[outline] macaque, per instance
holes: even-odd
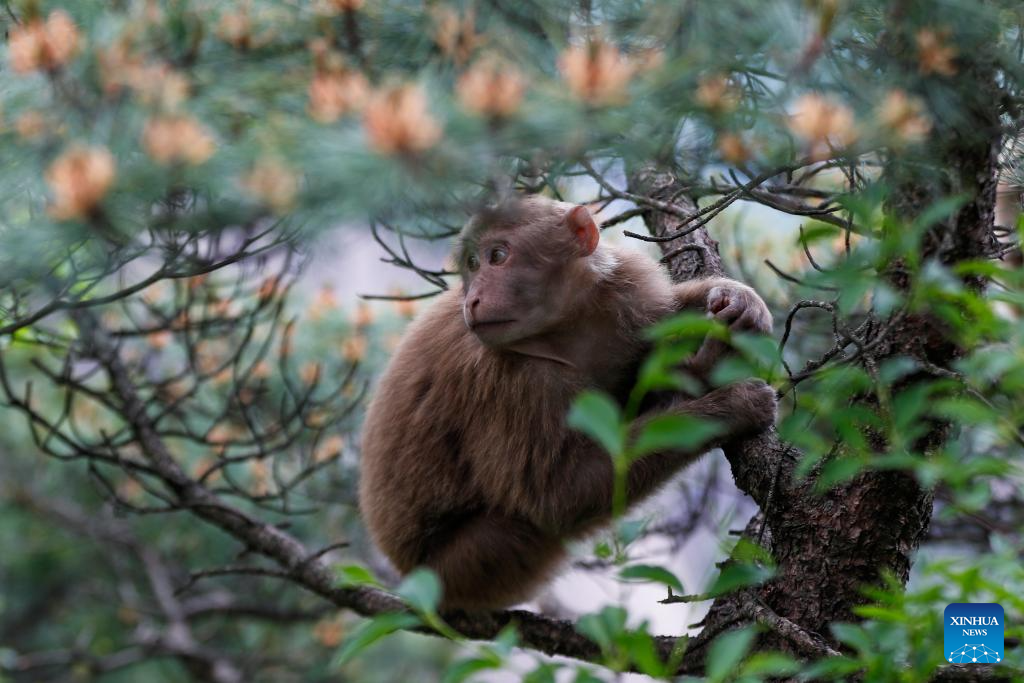
[[[555,571],[565,556],[564,543],[593,531],[611,518],[614,476],[611,458],[600,446],[565,424],[572,399],[585,389],[599,389],[623,397],[649,347],[643,328],[684,308],[704,310],[738,330],[769,332],[772,316],[751,287],[720,277],[673,285],[664,268],[643,254],[599,243],[599,229],[587,208],[532,195],[510,199],[473,217],[462,231],[455,257],[462,284],[444,293],[409,327],[375,392],[364,426],[360,504],[372,538],[403,574],[421,565],[436,571],[443,585],[443,608],[486,609],[505,607],[528,599]],[[697,398],[674,394],[643,414],[640,421],[665,413],[685,414],[718,421],[725,429],[718,443],[767,428],[775,421],[775,392],[764,382],[749,380],[720,388]],[[671,451],[644,455],[629,468],[625,485],[628,505],[648,496],[701,452]]]

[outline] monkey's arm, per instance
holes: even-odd
[[[691,280],[674,284],[672,288],[676,301],[677,310],[682,310],[688,308],[698,308],[702,310],[706,309],[709,292],[714,288],[720,286],[727,286],[736,283],[730,279],[722,277],[712,277],[703,279]]]
[[[677,310],[697,307],[734,330],[770,333],[772,329],[772,316],[767,306],[754,289],[740,282],[726,278],[715,277],[681,283],[673,286]],[[728,346],[720,340],[708,337],[684,367],[700,378],[706,380],[712,368],[728,350]]]
[[[646,414],[633,426],[634,437],[650,421],[658,416],[671,414],[684,415],[717,421],[724,427],[722,434],[710,444],[703,444],[692,450],[678,450],[650,453],[631,463],[626,476],[626,503],[630,505],[649,495],[680,469],[698,457],[712,446],[767,427],[774,422],[776,406],[775,391],[768,385],[759,381],[749,381],[725,386],[697,399],[677,398],[663,408]],[[581,435],[567,434],[563,449],[547,468],[537,468],[532,475],[544,479],[536,482],[534,490],[542,493],[534,521],[538,526],[563,535],[583,531],[589,526],[606,519],[612,510],[614,475],[611,459],[599,446]]]

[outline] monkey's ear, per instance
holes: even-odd
[[[588,209],[583,206],[576,206],[569,213],[566,220],[568,226],[572,231],[582,256],[587,256],[594,252],[597,247],[600,237],[599,230]]]

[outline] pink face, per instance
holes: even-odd
[[[563,310],[570,293],[564,290],[571,285],[566,274],[566,267],[577,258],[589,256],[597,246],[598,236],[596,225],[584,207],[576,207],[565,219],[566,234],[554,239],[512,229],[485,231],[474,244],[466,244],[460,267],[464,289],[463,316],[467,327],[487,346],[501,348],[543,333],[564,318]]]
[[[518,249],[514,234],[498,232],[484,235],[478,243],[468,250],[462,265],[464,291],[463,316],[467,326],[486,346],[501,347],[521,340],[543,331],[551,305],[546,305],[545,293],[554,293],[560,269],[555,262],[538,263],[525,249]]]

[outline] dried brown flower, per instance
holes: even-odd
[[[153,348],[158,350],[166,348],[172,340],[172,334],[166,330],[157,331],[149,333],[146,338],[148,345]]]
[[[112,95],[119,93],[124,87],[129,87],[139,80],[138,74],[144,68],[144,59],[141,53],[133,49],[130,40],[125,36],[112,43],[109,47],[97,49],[97,58],[99,70],[99,76],[105,93]]]
[[[877,111],[877,117],[880,124],[892,132],[899,142],[916,142],[925,138],[931,129],[931,120],[924,112],[924,104],[919,98],[908,96],[903,90],[892,90],[886,96]]]
[[[310,47],[314,60],[315,73],[308,90],[310,115],[316,120],[322,123],[329,123],[335,121],[343,115],[362,109],[369,95],[370,88],[369,83],[363,74],[354,69],[347,67],[343,56],[331,48],[326,40],[319,38],[310,42]]]
[[[925,28],[917,32],[916,39],[920,72],[925,75],[934,73],[944,76],[953,76],[958,72],[954,61],[958,53],[955,47],[947,44],[950,33],[947,29],[941,31]]]
[[[735,110],[739,104],[740,98],[739,93],[722,74],[703,78],[699,81],[696,93],[696,100],[703,107],[715,113],[727,113]]]
[[[49,208],[50,213],[56,220],[82,219],[91,214],[98,206],[114,182],[116,171],[116,162],[107,148],[75,146],[61,154],[51,165],[46,173],[46,180],[53,195],[53,201]]]
[[[396,312],[403,317],[410,319],[415,315],[417,308],[417,301],[408,299],[396,299],[394,303]]]
[[[252,168],[241,180],[241,186],[249,194],[265,204],[277,213],[284,213],[293,207],[298,185],[298,179],[295,172],[288,166],[279,160],[272,158],[266,158],[258,161]]]
[[[205,479],[204,481],[208,483],[215,483],[221,479],[222,470],[218,466],[218,461],[213,458],[207,457],[201,457],[196,460],[191,469],[191,475],[196,479]]]
[[[338,301],[333,287],[329,284],[324,284],[317,293],[307,311],[311,318],[315,320],[319,319],[329,312],[337,309],[338,305]]]
[[[300,377],[305,384],[313,384],[319,380],[321,372],[321,367],[319,363],[308,361],[301,366],[300,371]]]
[[[186,115],[166,115],[152,118],[146,123],[143,133],[142,142],[147,154],[160,164],[185,163],[193,165],[202,164],[212,156],[215,150],[215,142],[208,130],[193,117]]]
[[[37,18],[20,25],[13,25],[10,29],[8,40],[9,55],[12,69],[17,73],[27,73],[37,70],[51,70],[62,66],[71,60],[78,50],[80,38],[77,26],[66,12],[58,9],[51,12],[45,22]]]
[[[421,88],[415,85],[408,84],[387,88],[375,94],[367,105],[364,114],[364,125],[371,147],[384,154],[414,154],[434,146],[442,136],[441,127],[429,112],[426,95]]]
[[[140,501],[144,498],[145,490],[135,477],[128,477],[119,482],[116,490],[119,498],[132,502]]]
[[[318,463],[322,463],[332,459],[338,456],[342,453],[345,443],[343,437],[339,435],[331,435],[320,444],[314,451],[313,456],[314,462]]]
[[[435,41],[443,53],[459,65],[466,63],[476,50],[483,42],[482,36],[476,33],[475,26],[475,12],[471,9],[461,16],[454,8],[445,6],[435,9],[434,14],[436,27],[435,34]]]
[[[217,35],[223,40],[236,49],[245,50],[253,47],[253,24],[247,7],[244,3],[237,11],[225,12],[221,17],[217,29]]]
[[[272,373],[272,369],[270,363],[265,360],[260,360],[251,368],[251,377],[255,379],[267,379]]]
[[[812,157],[827,157],[834,146],[845,147],[853,143],[857,137],[853,112],[846,105],[831,100],[819,94],[812,93],[803,96],[796,101],[794,111],[789,120],[789,127],[798,136],[810,144]]]
[[[457,93],[462,106],[468,110],[482,115],[494,117],[506,117],[514,113],[519,108],[526,88],[526,82],[520,71],[514,67],[504,65],[493,59],[484,59],[476,62],[461,76],[457,84]]]
[[[190,87],[186,77],[165,64],[151,64],[139,70],[135,74],[131,84],[138,94],[139,101],[150,106],[155,106],[167,111],[174,111],[187,99]]]
[[[363,301],[357,303],[355,310],[352,312],[351,323],[357,328],[363,328],[367,327],[373,323],[374,317],[373,311],[369,305]]]
[[[168,111],[176,110],[188,97],[190,86],[187,78],[167,64],[162,62],[146,63],[142,54],[132,46],[131,41],[128,37],[122,37],[107,48],[97,51],[100,79],[106,94],[115,95],[125,88],[130,88],[136,91],[139,102]]]
[[[259,497],[266,496],[269,492],[269,467],[266,461],[261,459],[249,461],[249,470],[252,482],[250,491],[253,496]]]
[[[272,276],[264,279],[259,288],[257,295],[260,302],[265,303],[279,296],[281,292],[281,285],[280,278],[276,276]]]
[[[15,130],[21,139],[28,141],[37,140],[45,135],[49,126],[46,116],[40,110],[30,110],[23,113],[15,120],[14,124]]]
[[[313,629],[313,633],[314,639],[324,647],[332,649],[337,647],[341,642],[344,636],[345,630],[341,620],[336,617],[329,617],[318,622]]]
[[[572,93],[580,99],[592,105],[608,105],[624,103],[627,98],[627,87],[635,71],[635,65],[625,58],[615,46],[602,41],[595,41],[583,46],[572,46],[565,50],[559,58],[559,68]]]
[[[735,133],[724,133],[718,137],[718,150],[723,160],[730,164],[737,165],[747,162],[751,157],[751,152],[741,136]]]
[[[348,362],[356,362],[364,359],[367,352],[368,342],[366,337],[360,335],[358,336],[352,336],[345,339],[342,345],[342,355]]]
[[[206,435],[206,441],[211,444],[221,447],[221,453],[223,449],[225,447],[238,437],[237,430],[234,426],[225,424],[217,424],[208,431]]]
[[[361,9],[364,4],[364,0],[327,0],[327,3],[339,11],[355,11]]]
[[[361,109],[365,103],[369,93],[369,84],[366,78],[358,71],[343,68],[336,70],[317,72],[309,85],[309,112],[314,119],[322,123],[329,123],[335,121],[343,115]]]

